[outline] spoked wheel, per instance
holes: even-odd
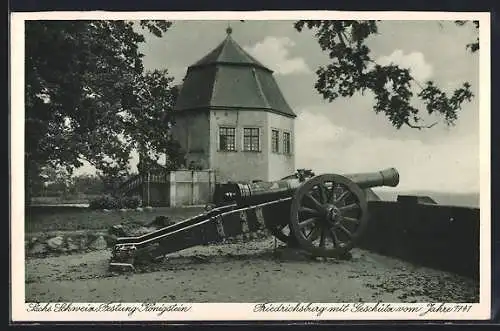
[[[289,214],[291,206],[291,202],[279,204],[271,205],[262,209],[263,214],[266,226],[272,234],[277,239],[291,247],[298,247],[299,245],[295,236],[293,235],[292,228],[289,223]]]
[[[288,224],[284,225],[277,225],[274,227],[270,228],[270,231],[277,239],[286,244],[290,247],[299,247],[299,244],[297,240],[295,235],[293,235],[291,228],[292,227]]]
[[[353,248],[356,240],[362,233],[366,225],[368,218],[367,204],[364,192],[354,182],[343,176],[331,174],[315,176],[306,182],[296,191],[291,208],[290,223],[293,232],[300,246],[315,256],[322,257],[340,257]]]

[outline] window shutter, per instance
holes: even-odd
[[[239,133],[238,127],[233,127],[234,129],[234,150],[235,152],[241,150],[238,147],[238,131]]]
[[[221,129],[219,126],[216,131],[216,150],[219,151],[220,151],[220,137]]]
[[[282,134],[282,142],[283,154],[292,154],[293,147],[292,140],[293,140],[291,131],[283,131]]]
[[[281,145],[283,153],[284,155],[286,151],[286,135],[285,131],[282,131],[280,135],[282,137],[282,141],[280,145]]]
[[[259,146],[258,151],[261,152],[262,152],[263,135],[263,131],[262,128],[259,127],[258,129],[259,137]]]
[[[276,128],[271,128],[270,137],[271,152],[273,153],[280,154],[281,150],[282,152],[281,143],[282,139],[281,138],[281,130],[280,130]]]
[[[281,137],[282,135],[282,130],[278,130],[278,135],[277,140],[278,138],[277,146],[278,150],[277,152],[278,154],[283,153],[283,149],[281,145],[280,141],[282,141]]]
[[[242,151],[244,152],[245,151],[244,144],[244,136],[245,128],[241,128],[239,131],[240,134],[239,137],[240,144],[241,150]]]

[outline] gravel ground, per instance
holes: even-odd
[[[26,302],[107,302],[112,301],[131,302],[329,302],[479,302],[479,285],[472,280],[440,271],[415,266],[406,262],[354,248],[351,260],[326,260],[314,261],[293,250],[275,246],[274,238],[265,238],[248,242],[195,247],[171,255],[164,261],[142,270],[124,274],[111,273],[108,269],[110,253],[105,251],[55,257],[26,259]]]

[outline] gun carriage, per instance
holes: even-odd
[[[229,238],[260,231],[267,229],[277,238],[291,246],[299,247],[318,257],[340,257],[353,248],[368,222],[368,205],[365,190],[373,187],[386,186],[396,187],[399,182],[399,175],[396,169],[390,168],[383,171],[343,175],[333,174],[314,175],[311,171],[300,170],[295,174],[274,182],[230,183],[219,185],[215,190],[213,197],[214,205],[201,214],[142,236],[118,238],[113,248],[110,266],[131,267],[140,262],[160,259],[167,254],[195,246],[224,241]]]

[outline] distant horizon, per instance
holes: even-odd
[[[378,187],[373,188],[375,189],[386,192],[410,193],[416,192],[429,193],[451,194],[479,194],[482,192],[478,191],[458,191],[454,192],[450,191],[441,191],[437,189],[402,189],[394,188]]]
[[[431,198],[441,205],[448,205],[470,207],[476,208],[480,208],[480,202],[481,192],[448,192],[427,190],[409,191],[386,190],[379,188],[374,188],[373,190],[382,200],[391,201],[395,201],[398,195],[408,195],[427,196]]]

